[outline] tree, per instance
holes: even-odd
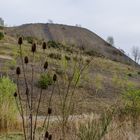
[[[53,24],[53,20],[49,19],[48,18],[48,23]]]
[[[138,63],[140,59],[140,50],[138,46],[133,46],[132,51],[132,55],[135,62]]]
[[[77,24],[74,26],[78,27],[82,27],[81,24]]]
[[[4,21],[1,17],[0,20],[0,26],[4,26]]]
[[[107,41],[110,45],[114,46],[114,38],[111,36],[110,35],[107,39]]]

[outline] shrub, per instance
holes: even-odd
[[[52,40],[47,42],[47,45],[50,49],[51,47],[54,48],[61,48],[65,46],[61,43],[57,42],[56,42]]]
[[[125,103],[125,109],[127,113],[127,115],[129,115],[132,119],[133,130],[135,134],[137,124],[138,118],[140,115],[140,90],[138,89],[132,88],[128,90],[128,91],[123,94],[123,96]]]
[[[26,39],[28,43],[32,44],[33,42],[33,37],[27,36],[29,37],[24,38]]]
[[[17,64],[15,60],[12,60],[6,63],[6,64],[10,69],[14,70],[16,68],[16,64]]]
[[[108,131],[108,128],[113,118],[113,111],[110,111],[106,113],[103,113],[99,119],[97,119],[93,118],[88,120],[87,123],[83,124],[80,124],[78,135],[79,139],[82,140],[99,140],[103,139],[103,138]]]
[[[132,74],[130,73],[126,74],[130,77],[132,77]]]
[[[59,47],[55,41],[48,41],[47,44],[50,49],[51,47],[54,48],[58,48]]]
[[[0,78],[0,121],[1,119],[0,126],[1,130],[2,128],[5,129],[9,127],[14,124],[15,121],[16,123],[16,119],[18,112],[18,111],[17,107],[15,103],[14,97],[13,95],[16,90],[16,85],[8,78],[10,77],[4,77]],[[2,123],[5,122],[4,124]]]
[[[0,26],[0,30],[3,30],[5,28],[2,26]]]
[[[65,58],[65,59],[69,61],[70,60],[72,59],[70,57],[66,55]]]
[[[4,36],[3,32],[0,32],[0,39],[1,41],[4,37]]]
[[[140,71],[139,70],[138,75],[140,75]]]
[[[39,87],[43,89],[48,89],[46,88],[50,85],[52,85],[53,81],[52,76],[51,78],[50,74],[47,73],[46,75],[46,73],[41,75],[39,80],[38,83]]]
[[[50,58],[57,59],[61,60],[61,54],[57,53],[50,53],[49,56]]]
[[[101,57],[103,57],[103,55],[99,52],[95,50],[89,50],[91,51],[87,51],[86,54],[90,56]]]

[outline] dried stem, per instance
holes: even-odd
[[[49,114],[47,115],[46,116],[44,120],[42,128],[43,127],[44,128],[47,120],[47,126],[46,128],[48,129],[50,117],[50,114]],[[54,91],[55,87],[55,82],[53,86],[53,87],[49,101],[48,108],[52,107],[51,106],[51,103]],[[48,118],[48,122],[47,119],[47,117]]]
[[[38,102],[36,113],[35,119],[35,123],[33,133],[33,140],[35,140],[35,136],[37,124],[38,113],[39,111],[41,101],[43,90],[42,88],[40,91]]]
[[[22,65],[23,72],[25,84],[26,88],[26,92],[29,91],[27,80],[25,72],[25,70],[23,58],[22,48],[20,44],[20,57]],[[30,109],[30,106],[29,95],[30,94],[26,93],[27,101],[29,109]]]
[[[33,140],[33,99],[34,85],[34,52],[33,54],[32,67],[32,72],[31,76],[32,74],[31,78],[32,76],[31,81],[31,89],[30,102],[30,124],[31,122],[30,126],[31,124],[30,129],[30,140]]]
[[[25,123],[24,114],[22,102],[21,99],[22,101],[21,96],[19,86],[19,75],[17,78],[17,87],[19,98],[19,102],[21,110],[20,114],[21,112],[22,122],[22,123],[24,135],[25,140],[27,140],[26,135]]]

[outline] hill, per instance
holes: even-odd
[[[135,65],[135,62],[119,50],[114,47],[113,47],[104,40],[94,33],[90,31],[87,29],[79,27],[63,25],[55,24],[45,24],[40,23],[36,24],[25,24],[20,26],[14,27],[9,27],[5,28],[5,30],[6,34],[15,37],[22,36],[27,37],[31,37],[36,38],[40,40],[44,40],[46,41],[53,40],[61,43],[65,45],[68,45],[80,48],[81,49],[86,53],[93,56],[98,56],[122,63],[127,64]]]
[[[77,47],[77,49],[72,51],[68,50],[64,48],[47,48],[45,55],[45,59],[43,58],[42,53],[41,44],[37,46],[37,51],[35,54],[35,68],[36,70],[34,87],[35,87],[34,95],[36,99],[40,90],[37,85],[40,75],[40,62],[47,60],[49,64],[49,68],[50,74],[56,73],[58,77],[60,86],[62,92],[64,92],[67,87],[68,83],[68,77],[70,77],[74,68],[75,62],[76,60],[77,70],[91,60],[92,60],[89,66],[84,72],[80,82],[77,87],[75,96],[74,100],[76,105],[76,109],[75,113],[81,113],[86,112],[97,111],[98,112],[102,110],[107,106],[114,103],[120,97],[124,90],[128,88],[132,85],[139,88],[140,74],[140,70],[132,65],[130,65],[114,61],[103,57],[95,56],[91,56],[87,54],[83,51]],[[4,39],[0,40],[0,75],[9,75],[12,80],[16,82],[16,77],[15,70],[17,66],[20,66],[19,49],[17,43],[17,39],[8,35],[5,35]],[[30,52],[31,48],[31,44],[24,40],[22,45],[23,51],[23,55],[30,57],[26,75],[30,84],[31,75],[32,59],[32,53]],[[41,110],[39,113],[42,115],[44,112],[46,107],[45,105],[49,96],[51,91],[51,87],[43,91],[43,97],[41,105]],[[58,91],[55,91],[53,102],[56,102],[53,105],[55,109],[55,113],[57,112],[59,95]],[[23,75],[21,75],[20,80],[20,84],[22,89],[23,97],[25,94]],[[67,78],[63,82],[65,73]],[[75,72],[78,74],[78,71]]]

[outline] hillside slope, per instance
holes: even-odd
[[[119,50],[113,47],[97,35],[87,29],[79,27],[63,25],[55,24],[45,24],[39,23],[37,24],[26,24],[19,26],[15,27],[11,27],[5,28],[5,31],[8,35],[16,37],[19,36],[30,37],[34,37],[42,40],[42,39],[46,41],[51,40],[57,41],[64,44],[72,45],[78,47],[82,49],[87,53],[91,55],[96,55],[113,60],[114,61],[120,62],[126,64],[130,64],[134,65],[136,63],[128,57]]]

